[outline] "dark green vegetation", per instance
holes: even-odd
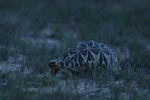
[[[0,3],[0,70],[3,62],[12,63],[10,57],[14,59],[13,64],[21,64],[22,66],[20,71],[10,72],[1,72],[0,75],[4,73],[2,79],[7,79],[7,85],[3,86],[0,85],[0,100],[63,100],[97,100],[97,98],[104,100],[149,100],[150,98],[150,50],[150,15],[149,11],[150,7],[150,0],[115,0],[117,1],[109,0],[1,0]],[[80,41],[91,39],[105,43],[114,48],[127,48],[129,52],[129,57],[121,62],[122,71],[118,72],[114,80],[109,80],[109,76],[103,77],[97,77],[92,80],[97,82],[98,86],[106,89],[105,92],[95,92],[91,94],[83,93],[72,93],[73,89],[66,83],[67,87],[72,92],[61,92],[59,88],[56,90],[52,87],[58,87],[62,81],[69,81],[66,79],[61,79],[48,75],[49,70],[47,65],[49,60],[59,57],[65,50]],[[76,90],[81,80],[77,78],[77,79],[71,81],[69,84],[73,84]],[[44,40],[50,40],[52,39],[59,43],[48,43]],[[85,83],[89,81],[91,73],[88,73],[87,79],[83,79]],[[25,74],[25,68],[32,69]],[[47,87],[47,90],[39,90],[44,87]],[[23,60],[18,60],[18,56]],[[37,91],[31,88],[39,89]],[[62,89],[66,86],[62,85]],[[54,89],[52,92],[51,89]]]

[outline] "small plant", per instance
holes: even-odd
[[[3,46],[4,47],[0,47],[0,61],[6,61],[9,57],[9,52],[10,54],[9,49],[9,47]]]

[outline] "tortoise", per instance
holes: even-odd
[[[98,69],[102,67],[109,69],[117,68],[117,55],[115,51],[111,48],[107,46],[103,43],[99,43],[93,40],[91,40],[89,41],[84,42],[80,42],[74,47],[73,47],[67,51],[58,59],[50,60],[49,62],[49,66],[53,75],[56,75],[61,69],[65,69],[71,73],[81,73],[91,68],[94,69]]]

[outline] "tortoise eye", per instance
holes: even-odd
[[[49,67],[53,67],[55,64],[55,62],[49,62]]]
[[[50,62],[51,65],[55,65],[55,62]]]

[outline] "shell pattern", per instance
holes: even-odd
[[[60,59],[63,63],[64,67],[70,70],[75,71],[81,71],[85,70],[89,68],[93,68],[97,69],[104,66],[109,69],[113,67],[116,67],[117,65],[117,56],[116,52],[112,49],[108,47],[103,43],[98,43],[95,41],[92,40],[88,42],[83,42],[77,43],[79,44],[75,47],[70,49],[66,52],[64,54]]]

